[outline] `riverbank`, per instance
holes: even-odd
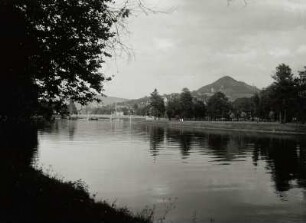
[[[5,191],[1,185],[2,202],[0,222],[68,222],[66,223],[74,222],[87,223],[85,222],[122,223],[151,223],[150,218],[132,213],[126,208],[118,208],[105,202],[96,202],[90,195],[83,183],[81,181],[73,182],[65,182],[58,179],[46,176],[40,171],[30,169],[19,176],[10,182],[6,182],[7,187]]]
[[[79,223],[101,223],[151,223],[152,213],[150,210],[145,210],[139,214],[135,214],[131,212],[126,208],[119,208],[113,205],[103,201],[96,201],[93,196],[88,191],[85,183],[81,181],[72,182],[64,180],[47,172],[33,166],[34,161],[37,153],[38,141],[37,129],[35,127],[23,125],[15,126],[10,125],[0,129],[0,175],[1,179],[0,190],[0,222],[9,222],[13,223],[26,222],[41,222],[52,223],[56,222]]]
[[[241,122],[229,121],[225,122],[219,121],[183,121],[185,122],[162,120],[147,120],[141,122],[149,125],[153,125],[166,127],[180,129],[187,129],[210,130],[228,131],[241,132],[254,132],[258,133],[281,134],[295,134],[302,135],[306,134],[306,125],[293,123],[282,124],[274,122]]]

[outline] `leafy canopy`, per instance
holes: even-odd
[[[103,89],[103,82],[109,79],[100,70],[107,57],[111,56],[111,46],[116,35],[113,27],[123,18],[129,15],[128,9],[113,10],[114,1],[110,0],[35,0],[2,0],[0,4],[0,25],[1,59],[7,57],[3,62],[7,66],[1,66],[1,81],[3,85],[7,84],[12,88],[6,87],[6,91],[13,91],[17,85],[20,93],[11,98],[17,104],[21,99],[20,94],[26,95],[22,107],[28,104],[51,108],[59,111],[71,100],[84,104],[95,99],[96,94],[101,94]],[[11,111],[19,106],[12,106]]]
[[[165,106],[163,98],[159,94],[156,88],[151,94],[150,101],[150,107],[151,115],[153,115],[155,117],[160,117],[164,116],[165,110]]]
[[[181,94],[180,94],[181,112],[181,116],[185,118],[192,118],[194,116],[193,105],[193,98],[189,89],[187,88],[183,88]]]
[[[222,92],[218,92],[209,98],[209,99],[207,103],[207,112],[210,116],[212,119],[219,118],[227,117],[229,114],[231,107],[231,105],[227,97]]]

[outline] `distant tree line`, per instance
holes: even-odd
[[[134,106],[139,115],[150,115],[156,117],[165,117],[172,119],[215,120],[239,120],[262,121],[278,121],[282,123],[295,121],[304,123],[306,119],[306,67],[300,72],[298,77],[294,75],[290,67],[284,64],[280,64],[276,69],[275,74],[271,77],[275,80],[271,85],[257,93],[250,98],[239,98],[232,102],[221,92],[217,92],[206,101],[200,99],[192,96],[191,92],[185,87],[180,94],[173,94],[167,97],[160,96],[156,89],[152,92],[149,103],[140,110],[137,105]]]
[[[250,98],[237,99],[233,104],[235,114],[245,113],[246,119],[254,119],[254,117],[262,120],[277,121],[284,123],[293,121],[305,123],[306,117],[306,81],[305,77],[306,73],[306,66],[304,70],[299,72],[299,76],[295,76],[289,66],[284,64],[282,64],[278,66],[277,65],[275,73],[272,77],[274,81],[271,85],[261,91]]]
[[[105,106],[93,109],[92,113],[99,114],[110,114],[116,111],[121,111],[126,115],[152,116],[156,118],[180,119],[189,120],[209,120],[256,121],[278,121],[283,123],[288,122],[299,122],[304,123],[306,120],[306,67],[295,76],[290,67],[284,64],[280,64],[276,69],[272,77],[274,81],[271,85],[249,98],[239,98],[232,102],[227,98],[225,94],[221,92],[217,92],[209,98],[203,97],[195,96],[185,87],[180,94],[160,95],[156,89],[151,93],[150,97],[146,97],[140,100],[133,101],[128,104],[120,103],[116,106],[112,105]]]
[[[204,102],[192,96],[191,92],[185,87],[180,94],[173,94],[168,97],[163,97],[159,95],[156,89],[154,91],[151,95],[150,102],[148,106],[150,108],[147,110],[148,114],[157,117],[167,117],[170,119],[176,118],[177,119],[204,119],[206,114],[206,108]]]

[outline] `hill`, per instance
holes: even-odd
[[[87,105],[86,106],[82,108],[82,106],[76,103],[76,106],[78,110],[81,110],[81,113],[87,113],[88,110],[92,110],[92,109],[100,107],[105,106],[111,105],[117,103],[122,103],[130,100],[128,99],[127,99],[116,97],[108,96],[104,97],[100,96],[98,98],[102,101],[100,102],[92,102]]]
[[[259,92],[258,88],[249,85],[244,82],[238,81],[229,76],[225,76],[212,83],[204,86],[196,90],[191,92],[193,96],[201,99],[206,101],[212,95],[219,91],[223,92],[229,99],[229,100],[233,101],[238,98],[250,97],[254,95],[254,93]],[[84,110],[86,113],[88,109],[91,110],[100,107],[104,106],[109,107],[114,107],[115,103],[117,108],[123,107],[127,107],[131,108],[135,106],[138,107],[144,107],[149,104],[150,97],[146,96],[138,99],[133,99],[131,100],[122,98],[114,97],[108,96],[110,97],[101,97],[102,102],[98,103],[94,102],[89,104]],[[167,95],[163,95],[164,97],[169,98],[177,93]]]
[[[199,90],[192,91],[192,95],[196,97],[201,99],[206,100],[211,96],[217,92],[220,91],[224,93],[229,99],[229,100],[233,101],[238,98],[253,97],[254,93],[259,92],[259,89],[254,86],[249,85],[244,82],[235,80],[235,79],[229,76],[225,76],[221,78],[210,84],[204,86],[198,89]],[[149,100],[149,96],[148,98],[147,96],[142,98],[131,100],[124,101],[123,103],[118,104],[131,106],[135,104],[147,104]],[[167,95],[162,95],[167,98],[174,95],[177,93],[175,93]]]
[[[208,85],[206,85],[193,92],[193,94],[202,97],[209,97],[219,91],[222,92],[232,101],[238,98],[249,97],[253,96],[255,92],[259,92],[259,89],[253,86],[249,85],[244,82],[238,81],[229,76],[225,76]]]

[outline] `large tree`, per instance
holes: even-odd
[[[204,102],[196,98],[194,98],[193,101],[193,107],[194,115],[195,119],[204,119],[206,114],[206,108]]]
[[[293,116],[297,113],[297,107],[298,91],[297,82],[293,75],[291,68],[287,65],[281,63],[276,69],[276,73],[272,76],[274,80],[273,84],[270,86],[271,90],[271,102],[274,110],[278,112],[278,117],[281,122],[286,122],[291,120]]]
[[[181,117],[186,118],[192,118],[194,117],[194,113],[193,100],[191,93],[188,88],[183,88],[181,94],[180,94],[181,112]]]
[[[166,113],[169,119],[173,118],[177,118],[180,117],[181,113],[181,109],[180,96],[179,94],[173,94],[169,97],[166,108]]]
[[[1,56],[0,73],[0,98],[1,102],[0,117],[21,116],[27,116],[40,111],[44,112],[53,110],[60,111],[71,100],[84,104],[94,99],[97,94],[101,94],[103,87],[103,82],[108,79],[101,71],[101,67],[107,57],[111,56],[110,46],[116,35],[113,28],[121,18],[128,16],[129,12],[126,8],[119,10],[113,10],[111,6],[115,3],[111,0],[4,0],[0,1],[0,52]]]
[[[246,114],[251,117],[247,117],[249,118],[254,116],[253,115],[255,114],[255,104],[253,100],[254,98],[249,98],[243,97],[245,98],[237,98],[232,104],[233,109],[236,114],[238,117],[242,115],[241,114],[245,113]]]
[[[299,120],[303,123],[305,123],[306,121],[306,68],[305,66],[303,71],[299,71],[299,75],[300,77],[298,81],[299,82],[298,87],[299,85],[298,94],[298,113],[297,115]]]
[[[207,112],[211,119],[214,120],[220,118],[227,118],[229,115],[231,108],[230,102],[229,101],[227,97],[222,92],[218,92],[209,98],[209,99],[207,103]]]
[[[160,117],[164,116],[165,110],[165,106],[163,98],[159,94],[156,88],[151,94],[150,101],[150,113],[155,117]]]

